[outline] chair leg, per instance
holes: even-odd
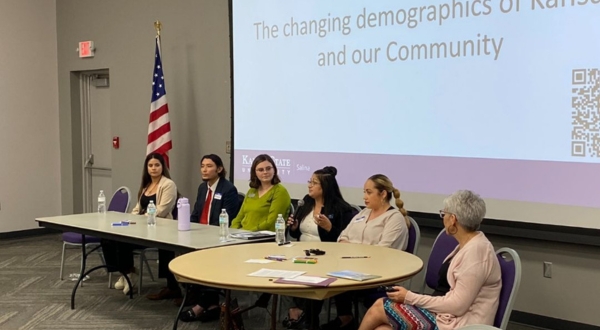
[[[112,287],[112,273],[110,272],[108,272],[108,288],[111,289]]]
[[[138,294],[140,294],[141,296],[142,291],[142,287],[143,269],[143,262],[145,258],[145,256],[144,251],[142,251],[139,256],[139,264],[138,284]]]
[[[145,252],[143,255],[143,260],[145,264],[152,281],[153,282],[155,282],[155,278],[154,277],[151,269],[148,262],[147,258],[145,256]]]
[[[354,306],[354,317],[355,321],[357,324],[358,325],[360,324],[359,303],[357,298],[355,297],[353,302]]]
[[[282,301],[284,296],[279,296],[279,298],[277,302],[277,313],[276,320],[278,320],[278,322],[281,318],[282,308]]]
[[[81,259],[81,264],[80,269],[83,269],[84,258],[85,258],[84,254],[82,254]],[[84,278],[82,278],[80,282],[80,287],[83,287],[84,282]],[[87,247],[86,245],[84,249],[85,253],[87,253]],[[79,274],[80,278],[83,274]]]
[[[328,298],[326,302],[327,306],[326,308],[327,312],[327,315],[326,322],[329,322],[331,314],[331,298]]]
[[[97,252],[102,264],[105,265],[106,265],[106,261],[105,260],[102,252],[101,249],[98,249]]]
[[[64,262],[66,246],[66,244],[67,243],[63,242],[62,253],[61,259],[60,272],[60,280],[63,280]]]

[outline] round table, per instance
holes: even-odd
[[[410,278],[419,272],[424,265],[421,259],[406,252],[390,248],[359,244],[323,242],[293,242],[288,245],[279,246],[273,242],[219,247],[192,252],[178,257],[170,262],[169,269],[180,283],[197,284],[226,289],[226,305],[228,301],[230,290],[254,291],[305,298],[322,300],[346,291],[371,288],[401,282]],[[274,283],[274,279],[248,276],[248,274],[263,268],[294,271],[306,271],[305,275],[327,277],[328,272],[348,270],[381,276],[375,279],[364,281],[356,281],[339,278],[326,287]],[[325,255],[315,256],[319,261],[315,264],[305,264],[293,263],[293,258],[305,256],[306,249],[319,249],[325,251]],[[263,259],[269,255],[285,255],[289,260],[262,264],[244,262],[250,259]],[[364,257],[369,258],[341,258],[344,257]]]

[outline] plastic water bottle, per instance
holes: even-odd
[[[156,207],[153,201],[150,201],[148,206],[147,209],[147,216],[148,216],[147,220],[147,224],[150,226],[155,226],[156,222]]]
[[[219,238],[220,242],[225,242],[228,240],[229,236],[229,218],[226,209],[222,209],[220,214],[219,217],[219,227],[220,225],[219,232]]]
[[[190,230],[190,207],[189,200],[183,197],[178,200],[177,204],[178,212],[178,230],[181,231],[185,231]]]
[[[98,213],[105,214],[106,212],[106,199],[103,190],[100,190],[100,193],[98,197]]]
[[[276,232],[276,240],[277,244],[282,244],[286,242],[285,228],[286,228],[285,222],[283,218],[282,214],[278,214],[278,216],[275,224]]]

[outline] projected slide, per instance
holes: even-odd
[[[305,183],[313,171],[325,165],[336,165],[340,183],[346,187],[361,187],[368,176],[377,172],[388,174],[402,191],[441,195],[463,188],[475,190],[485,198],[595,208],[600,206],[600,0],[334,1],[261,1],[244,0],[233,3],[234,75],[234,163],[236,180],[248,179],[251,161],[258,153],[267,153],[278,159],[283,183]]]

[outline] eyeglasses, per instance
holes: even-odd
[[[439,210],[439,214],[442,219],[443,219],[446,214],[454,215],[456,214],[447,211],[441,210]]]
[[[269,172],[274,169],[272,168],[274,167],[272,167],[268,166],[270,167],[261,168],[257,168],[256,171],[258,172],[262,172],[260,173],[267,171],[265,172]]]
[[[319,182],[308,180],[307,182],[309,186],[315,186],[320,184]]]

